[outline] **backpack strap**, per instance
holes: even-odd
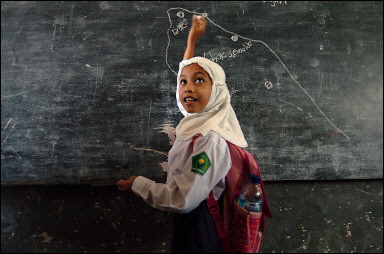
[[[212,190],[209,195],[206,199],[208,208],[212,217],[214,221],[216,230],[217,232],[224,252],[227,252],[228,248],[227,234],[225,230],[222,217],[220,213],[220,208],[218,203],[215,199],[213,195],[213,194]]]
[[[192,154],[194,150],[194,146],[196,142],[200,135],[201,134],[196,134],[193,138],[193,139],[191,143],[191,147],[190,147]]]

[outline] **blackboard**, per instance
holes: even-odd
[[[197,45],[196,54],[217,61],[225,69],[232,102],[249,145],[247,149],[256,157],[265,180],[301,180],[358,179],[383,178],[383,2],[291,2],[287,1],[211,2],[115,2],[97,1],[13,2],[1,1],[1,185],[26,184],[112,184],[118,179],[132,175],[143,175],[157,181],[164,181],[167,156],[173,139],[172,132],[182,117],[175,102],[176,72],[184,50],[193,12],[206,16],[208,20],[207,32]]]

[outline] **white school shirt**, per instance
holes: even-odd
[[[225,139],[215,132],[211,131],[205,136],[200,136],[195,142],[193,153],[191,153],[191,139],[185,141],[177,139],[169,152],[168,159],[169,168],[166,183],[158,183],[142,176],[137,177],[132,186],[132,191],[143,199],[148,204],[153,207],[161,210],[179,213],[188,213],[198,206],[209,194],[212,190],[215,199],[218,200],[225,187],[225,178],[232,164],[229,149]],[[196,173],[192,166],[193,157],[200,158],[203,152],[207,155],[211,164],[203,175]]]

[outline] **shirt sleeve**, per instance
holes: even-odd
[[[195,208],[208,196],[211,191],[218,183],[224,179],[231,166],[231,160],[228,146],[225,140],[218,135],[208,135],[206,136],[200,136],[195,143],[193,153],[188,157],[187,161],[181,162],[176,162],[178,167],[174,172],[178,172],[169,176],[167,183],[157,183],[147,178],[141,176],[136,178],[132,187],[132,191],[139,196],[152,207],[167,211],[182,213],[187,213],[191,211]],[[171,160],[169,163],[173,163]]]

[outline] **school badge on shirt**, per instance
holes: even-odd
[[[191,172],[196,173],[202,176],[203,176],[211,165],[208,155],[204,152],[201,153],[192,157],[192,167]]]

